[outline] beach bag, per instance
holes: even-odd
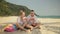
[[[14,26],[12,25],[8,25],[5,29],[4,31],[7,32],[11,32],[15,31]]]

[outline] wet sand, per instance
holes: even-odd
[[[57,19],[53,18],[38,18],[39,22],[40,22],[44,25],[41,25],[41,29],[33,29],[33,31],[29,32],[20,31],[20,30],[13,32],[0,32],[0,34],[60,34],[60,19],[56,18]],[[16,23],[17,21],[17,16],[11,16],[7,17],[0,17],[0,25],[2,25],[6,23]]]

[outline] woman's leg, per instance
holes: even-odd
[[[20,24],[16,24],[16,26],[18,29],[26,31],[24,28],[24,26],[23,28]]]
[[[30,25],[28,23],[25,27],[28,29],[32,30],[34,28]]]

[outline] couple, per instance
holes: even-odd
[[[40,26],[38,25],[40,25],[37,20],[35,15],[34,10],[31,10],[29,15],[27,16],[26,18],[25,13],[22,9],[20,12],[20,16],[18,17],[16,25],[18,29],[26,31],[28,31],[25,29],[29,29],[30,31],[34,28],[32,27],[36,28],[40,28]]]

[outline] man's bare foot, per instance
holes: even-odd
[[[40,29],[42,28],[38,27],[36,28]]]
[[[33,28],[38,29],[36,28],[41,29],[40,26],[37,26]]]
[[[34,30],[33,29],[33,28],[34,27],[30,26],[31,27],[30,31]]]

